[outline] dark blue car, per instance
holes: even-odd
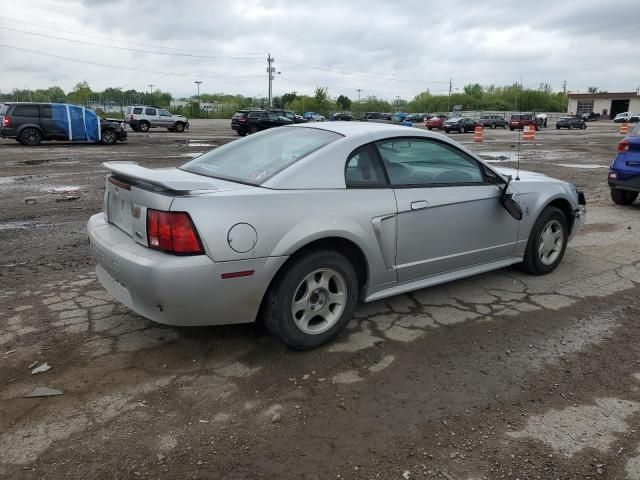
[[[635,201],[640,191],[640,125],[637,125],[632,132],[619,143],[617,156],[611,164],[608,176],[608,183],[611,189],[611,197],[616,204],[623,205],[629,205]]]

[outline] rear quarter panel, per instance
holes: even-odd
[[[383,253],[395,248],[390,242],[395,243],[395,218],[384,222],[381,228],[389,231],[377,236],[372,223],[373,218],[396,214],[395,197],[391,189],[343,189],[272,190],[261,188],[232,192],[223,192],[195,197],[177,197],[172,206],[172,210],[182,210],[190,212],[208,255],[217,262],[276,256],[288,256],[313,241],[330,237],[340,237],[351,241],[361,249],[367,259],[370,285],[379,285],[395,281],[395,271],[385,265]],[[244,254],[234,251],[229,244],[228,237],[230,229],[238,223],[248,223],[257,231],[257,241],[254,248]],[[395,263],[392,257],[391,264]]]

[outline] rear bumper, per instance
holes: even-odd
[[[106,221],[104,213],[99,213],[91,217],[87,225],[91,253],[97,263],[96,272],[103,287],[120,302],[137,313],[156,322],[169,325],[184,326],[213,325],[251,322],[255,320],[263,297],[271,280],[288,257],[272,257],[229,262],[215,262],[205,255],[189,256],[175,256],[156,251],[135,243],[131,238],[119,229]],[[254,275],[238,278],[222,279],[221,274],[252,270]]]
[[[640,173],[638,174],[622,172],[614,170],[610,170],[608,177],[608,183],[611,188],[615,188],[623,190],[636,191],[640,192]],[[612,178],[612,174],[615,174],[616,178]]]

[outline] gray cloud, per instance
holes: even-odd
[[[566,79],[570,89],[583,90],[592,85],[611,91],[634,89],[640,85],[640,63],[631,43],[640,24],[640,11],[621,2],[539,0],[534,3],[515,3],[498,0],[473,3],[467,2],[414,1],[396,2],[366,0],[309,2],[274,0],[159,2],[152,0],[44,0],[23,0],[5,6],[0,15],[31,23],[36,26],[0,19],[0,43],[62,56],[152,72],[148,73],[76,63],[0,47],[0,90],[16,87],[44,87],[55,82],[67,90],[84,78],[97,90],[109,86],[143,89],[150,83],[179,97],[194,94],[193,80],[203,80],[202,91],[266,95],[266,52],[274,54],[279,72],[273,88],[276,94],[292,91],[309,93],[318,85],[328,86],[332,95],[346,94],[353,97],[358,87],[367,95],[391,98],[398,94],[408,98],[427,88],[436,93],[446,93],[450,76],[456,89],[469,82],[502,85],[522,80],[527,87],[544,82],[559,90]],[[193,58],[136,52],[84,45],[7,31],[4,27],[123,47],[199,55],[244,57],[244,61],[225,58]],[[66,31],[92,36],[75,36]]]

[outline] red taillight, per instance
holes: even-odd
[[[245,118],[239,118],[238,121],[240,123],[246,123],[247,121],[247,119]]]
[[[11,120],[9,116],[7,115],[6,114],[3,118],[2,123],[2,127],[8,127],[10,126],[10,122]]]
[[[629,141],[625,139],[625,140],[620,141],[618,147],[618,153],[624,153],[628,151],[629,149]]]
[[[147,209],[147,234],[148,244],[150,248],[176,254],[186,255],[203,254],[203,249],[198,234],[188,213],[184,212],[169,212]]]

